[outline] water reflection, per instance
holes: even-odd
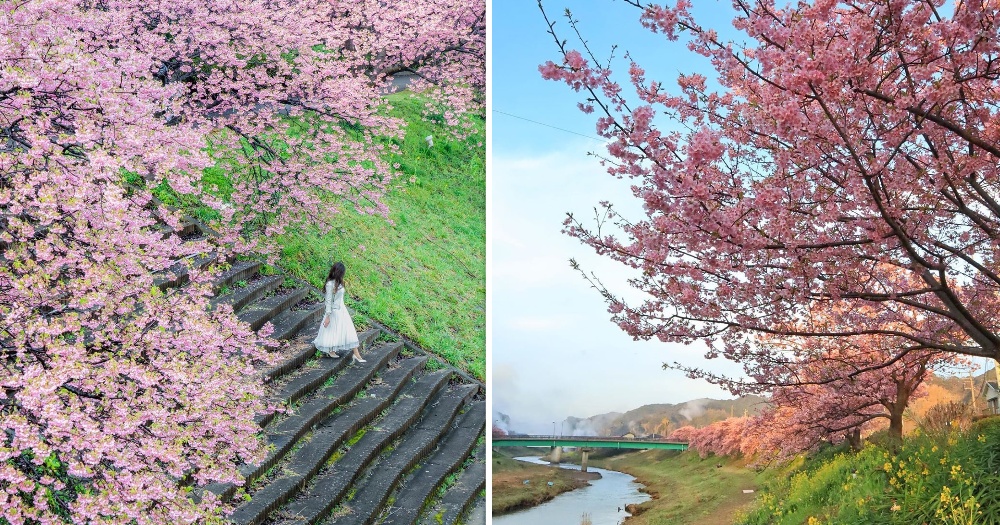
[[[597,468],[589,467],[589,471],[601,473],[602,478],[590,481],[591,486],[561,494],[552,500],[536,507],[492,518],[493,525],[524,525],[559,524],[579,525],[584,514],[589,514],[592,525],[619,525],[629,514],[624,511],[626,504],[646,502],[651,498],[638,490],[643,486],[635,481],[633,477],[620,472]],[[520,457],[515,459],[537,464],[549,464],[536,457]],[[578,465],[562,465],[563,468],[579,469]]]

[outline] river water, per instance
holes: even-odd
[[[590,481],[591,486],[566,492],[541,505],[491,519],[494,525],[545,525],[549,524],[570,525],[579,525],[584,512],[589,514],[593,525],[619,525],[629,514],[624,509],[626,504],[646,502],[650,499],[649,495],[638,491],[641,486],[632,476],[620,472],[591,467],[587,470],[600,473],[603,478]],[[549,464],[536,457],[520,457],[514,459],[539,464]],[[564,468],[580,469],[579,465],[560,465]]]

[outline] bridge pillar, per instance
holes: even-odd
[[[593,449],[589,448],[581,448],[581,472],[588,472],[588,462],[589,454]]]
[[[557,464],[561,463],[561,459],[562,447],[560,446],[555,446],[550,450],[549,460],[551,464]]]

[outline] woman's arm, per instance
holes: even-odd
[[[343,302],[344,292],[344,288],[341,284],[337,289],[335,296],[333,300],[333,310],[339,310]]]

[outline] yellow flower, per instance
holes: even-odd
[[[883,471],[884,469],[887,473],[888,472],[892,470],[892,467],[891,463],[887,462],[883,465]]]
[[[985,435],[981,434],[977,438],[980,443],[986,443],[986,439]]]
[[[819,525],[821,524],[820,520],[815,517],[811,516],[808,519],[808,525]]]

